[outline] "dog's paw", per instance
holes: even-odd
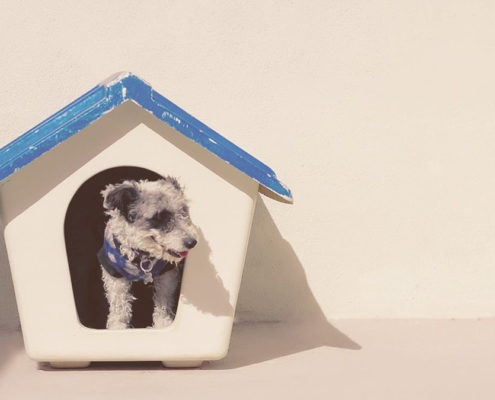
[[[107,329],[112,330],[120,330],[127,329],[128,327],[128,325],[126,323],[118,321],[114,321],[112,322],[108,322],[107,325]]]
[[[173,322],[173,319],[168,316],[165,317],[155,318],[154,317],[153,328],[166,328],[170,326]]]

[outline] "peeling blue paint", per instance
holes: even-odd
[[[0,182],[100,118],[126,101],[131,100],[190,139],[246,174],[263,186],[288,202],[292,202],[292,195],[290,190],[281,182],[277,178],[273,170],[204,124],[152,89],[150,85],[135,75],[128,73],[117,74],[98,85],[0,150]]]

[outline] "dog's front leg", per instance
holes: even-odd
[[[107,329],[125,329],[129,327],[132,315],[132,301],[135,300],[130,291],[132,282],[124,278],[117,278],[112,276],[102,267],[102,277],[104,285],[105,294],[109,304],[109,313],[106,325]]]
[[[178,266],[166,272],[161,276],[154,278],[154,303],[155,305],[153,315],[153,328],[165,328],[172,324],[175,317],[175,292],[178,286],[180,279],[179,267]]]

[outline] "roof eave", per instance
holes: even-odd
[[[111,76],[89,91],[0,150],[0,181],[4,180],[14,173],[100,118],[126,101],[131,100],[162,121],[249,176],[261,185],[260,192],[274,199],[288,203],[293,202],[291,192],[276,176],[273,170],[222,136],[152,89],[150,85],[132,73],[122,72]]]

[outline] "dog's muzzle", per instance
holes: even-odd
[[[164,251],[165,251],[170,255],[173,257],[178,258],[185,258],[188,254],[189,250],[190,250],[196,246],[197,242],[197,240],[191,237],[187,237],[189,238],[184,239],[183,243],[184,247],[188,250],[182,251],[176,251],[163,247]],[[156,243],[156,239],[154,239],[155,241]]]

